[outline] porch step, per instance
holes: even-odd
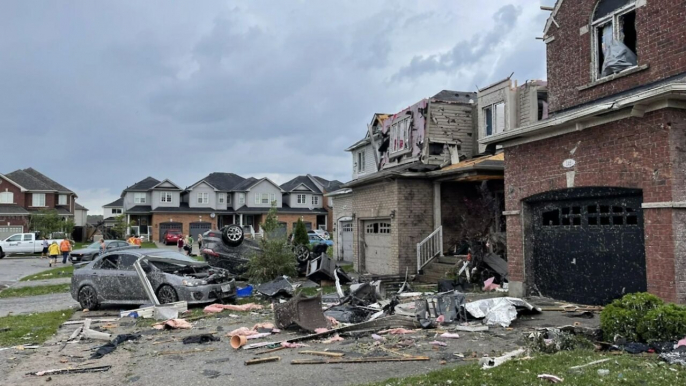
[[[434,262],[439,262],[445,264],[456,264],[462,261],[466,258],[466,255],[452,255],[448,256],[440,256],[435,259]]]
[[[455,267],[455,262],[445,262],[444,257],[440,257],[433,261],[423,268],[423,274],[418,277],[418,280],[425,283],[435,283],[439,280],[445,279],[447,272]]]

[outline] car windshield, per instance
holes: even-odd
[[[98,249],[100,248],[100,244],[101,243],[98,242],[94,243],[84,248],[86,249]]]
[[[201,262],[194,259],[181,253],[173,251],[161,251],[157,252],[153,252],[144,254],[156,260],[162,259],[166,260],[168,259],[170,264],[177,263],[185,262],[192,263],[196,265]]]

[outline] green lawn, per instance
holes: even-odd
[[[0,317],[0,347],[28,344],[41,344],[54,335],[60,325],[69,319],[72,315],[74,311],[70,309],[66,310],[35,314]]]
[[[16,288],[10,288],[0,291],[0,298],[21,297],[35,296],[56,293],[62,293],[69,292],[70,288],[70,284],[59,284],[55,285],[49,285],[28,287]]]
[[[72,277],[74,268],[69,262],[69,265],[65,265],[60,267],[50,269],[31,275],[22,278],[20,281],[30,281],[61,278]]]
[[[540,374],[551,374],[564,379],[562,385],[653,385],[657,386],[686,384],[686,368],[678,366],[670,366],[659,360],[656,355],[645,357],[627,354],[611,355],[586,351],[568,351],[551,355],[543,354],[532,354],[534,359],[524,360],[513,360],[490,370],[483,370],[475,363],[459,366],[452,366],[426,374],[399,379],[391,379],[370,385],[377,386],[423,385],[472,385],[476,386],[489,385],[550,385],[549,381],[536,378]],[[607,358],[612,359],[607,362],[591,366],[571,372],[568,368]],[[598,375],[598,369],[608,369],[610,374],[602,377]]]

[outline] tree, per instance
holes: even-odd
[[[126,214],[122,214],[115,217],[115,222],[112,228],[112,232],[114,233],[116,238],[122,238],[126,233],[128,229],[132,224],[134,222],[132,222],[128,224],[126,222]]]
[[[28,225],[30,231],[39,232],[43,235],[47,236],[55,232],[61,231],[65,231],[65,225],[67,225],[65,221],[58,213],[55,209],[43,209],[34,213],[29,216]],[[71,221],[72,227],[73,231],[73,221]]]
[[[302,219],[298,219],[294,232],[294,240],[293,245],[304,245],[309,246],[309,237],[307,233],[307,230],[304,223]]]
[[[269,281],[281,276],[293,276],[297,275],[296,264],[296,258],[292,249],[288,244],[286,237],[275,232],[280,226],[277,216],[277,209],[274,202],[271,207],[264,222],[261,226],[264,231],[264,236],[259,242],[261,250],[255,252],[251,255],[247,264],[247,275],[254,283],[261,283]]]

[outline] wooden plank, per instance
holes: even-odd
[[[294,360],[290,363],[296,365],[313,364],[336,364],[359,363],[367,363],[390,362],[424,361],[429,361],[431,358],[424,356],[418,356],[416,357],[371,357],[363,358],[341,359],[337,358],[331,359],[323,359],[301,360]]]
[[[287,347],[283,347],[278,347],[276,348],[263,351],[255,353],[253,354],[256,355],[260,355],[268,353],[270,353],[282,350],[288,348]]]
[[[265,358],[257,358],[245,361],[244,363],[246,366],[251,365],[265,363],[271,362],[275,362],[280,360],[280,357],[267,357]]]
[[[344,353],[331,352],[319,351],[300,351],[299,354],[310,355],[322,356],[331,357],[336,357],[334,358],[343,357]]]

